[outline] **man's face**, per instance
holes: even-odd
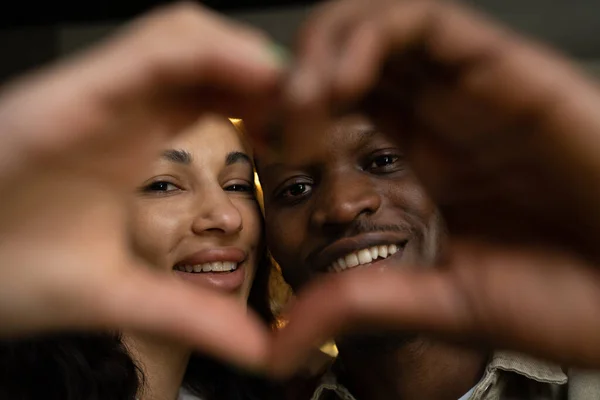
[[[259,170],[265,201],[267,239],[273,256],[280,265],[286,279],[295,290],[322,273],[338,273],[354,268],[396,268],[406,265],[431,265],[437,253],[441,231],[439,219],[433,206],[406,164],[402,150],[397,144],[373,128],[372,124],[358,116],[350,116],[337,121],[325,135],[321,132],[307,133],[302,137],[286,137],[284,149],[277,154],[259,156]]]

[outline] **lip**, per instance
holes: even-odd
[[[313,251],[307,258],[307,265],[312,266],[313,272],[321,273],[326,272],[327,267],[340,258],[352,252],[375,246],[383,245],[402,244],[403,248],[405,243],[410,239],[409,235],[392,232],[378,232],[376,233],[368,233],[340,239],[331,244]]]
[[[221,247],[219,248],[214,248],[204,249],[191,254],[178,261],[175,265],[194,265],[213,262],[224,261],[233,261],[241,264],[247,257],[246,252],[241,249],[234,247]]]
[[[212,272],[190,273],[177,270],[172,271],[180,278],[191,283],[225,292],[235,292],[241,288],[245,281],[246,273],[245,275],[247,253],[239,248],[231,247],[216,248],[204,249],[189,255],[176,263],[175,265],[194,265],[213,262],[224,261],[232,261],[238,263],[237,269],[231,272]]]

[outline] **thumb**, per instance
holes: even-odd
[[[109,296],[103,298],[102,314],[110,324],[119,328],[145,331],[183,341],[208,354],[251,370],[262,369],[266,359],[270,336],[269,330],[253,313],[248,311],[240,302],[210,289],[193,286],[174,277],[162,275],[149,270],[146,266],[137,266],[130,269],[126,277]]]
[[[468,339],[525,352],[571,365],[594,367],[600,366],[600,345],[597,338],[600,333],[600,321],[597,316],[600,303],[600,274],[597,269],[570,255],[543,249],[538,251],[482,248],[467,246],[459,263],[445,270],[351,271],[331,278],[309,288],[299,296],[296,306],[290,316],[290,323],[276,336],[269,360],[269,368],[276,375],[286,377],[301,363],[308,349],[340,334],[367,328],[371,330],[403,330],[433,333],[450,340],[459,340],[463,343]]]
[[[439,273],[421,272],[417,271],[387,272],[367,270],[355,270],[331,277],[309,287],[298,295],[296,302],[289,315],[289,322],[281,331],[276,334],[269,360],[269,370],[273,375],[286,378],[305,362],[310,349],[317,348],[340,333],[367,328],[372,330],[383,329],[421,329],[454,330],[457,320],[462,327],[464,319],[462,312],[464,308],[458,301],[453,289]]]

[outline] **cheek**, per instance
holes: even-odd
[[[170,267],[171,260],[169,260],[170,251],[174,248],[177,242],[181,219],[177,213],[172,213],[173,209],[156,204],[148,204],[141,203],[134,206],[131,212],[131,237],[133,245],[136,251],[141,257],[154,266],[163,267]]]
[[[267,214],[266,221],[266,237],[270,252],[278,263],[285,263],[289,258],[290,249],[299,249],[299,244],[296,238],[298,236],[298,230],[294,226],[294,222],[297,218],[288,218],[275,213]]]
[[[306,214],[298,212],[293,215],[286,215],[286,213],[278,213],[268,214],[266,219],[267,231],[266,237],[270,252],[275,260],[281,268],[285,281],[296,291],[309,279],[307,271],[302,262],[302,253],[307,244],[305,239],[307,232]]]
[[[237,200],[234,200],[233,203],[240,213],[242,218],[243,228],[240,238],[242,242],[240,244],[251,251],[254,264],[256,263],[260,252],[263,249],[264,243],[262,243],[263,225],[262,218],[258,204],[246,199],[241,199]],[[255,264],[253,269],[257,268]]]
[[[407,247],[404,260],[410,264],[427,265],[433,265],[438,257],[441,244],[441,236],[443,232],[441,220],[435,206],[416,179],[411,179],[397,185],[390,185],[390,195],[393,200],[395,205],[399,205],[413,217],[412,220],[415,227],[418,227],[419,236]]]
[[[404,203],[407,209],[411,210],[411,212],[419,216],[424,221],[429,221],[432,216],[437,212],[434,204],[425,192],[421,185],[415,180],[412,179],[400,185],[390,185],[394,190],[391,195],[399,202]]]
[[[247,246],[254,249],[260,246],[261,244],[263,225],[262,219],[259,207],[257,203],[254,203],[248,200],[233,201],[235,206],[241,214],[243,227],[242,238]]]

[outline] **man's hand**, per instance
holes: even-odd
[[[266,103],[278,84],[281,67],[269,51],[270,41],[254,30],[236,25],[193,4],[185,4],[159,10],[135,22],[111,40],[76,58],[24,78],[6,87],[0,98],[0,319],[0,336],[66,328],[95,329],[141,329],[185,340],[208,352],[245,366],[255,367],[262,362],[267,351],[267,329],[235,303],[211,292],[189,287],[171,276],[151,272],[130,250],[127,240],[126,199],[139,182],[140,173],[158,153],[167,140],[206,111],[217,111],[250,119],[261,113],[260,103]]]
[[[336,113],[359,107],[371,116],[382,130],[401,140],[416,174],[440,209],[448,225],[449,237],[447,250],[436,271],[377,274],[350,271],[300,295],[289,324],[279,336],[274,348],[273,368],[283,375],[294,366],[303,350],[347,330],[369,327],[375,328],[421,330],[464,341],[476,339],[499,347],[505,346],[584,365],[600,366],[600,246],[600,156],[600,94],[597,87],[572,65],[538,45],[518,37],[458,5],[432,1],[377,1],[347,0],[326,5],[308,22],[300,38],[299,64],[287,90],[293,130],[302,130],[302,116],[325,119]]]

